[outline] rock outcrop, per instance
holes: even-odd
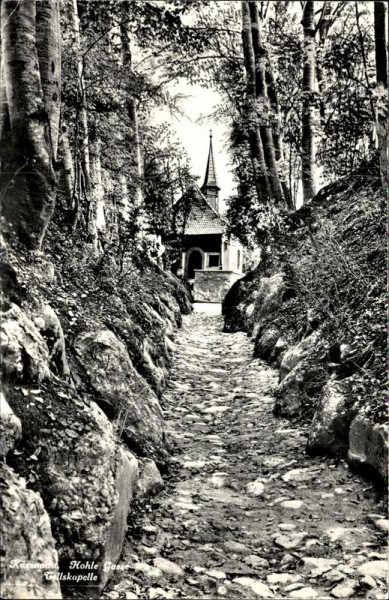
[[[371,165],[363,165],[358,173],[325,188],[308,204],[284,217],[269,236],[269,245],[264,248],[262,262],[232,287],[224,302],[225,331],[244,331],[254,338],[254,356],[279,368],[280,373],[274,408],[275,415],[311,422],[307,450],[311,454],[323,453],[348,455],[349,462],[379,479],[386,478],[385,443],[382,426],[386,413],[380,389],[385,376],[382,356],[385,350],[385,336],[381,325],[384,315],[384,277],[383,270],[385,250],[382,243],[385,224],[381,214],[384,200],[377,173]],[[365,247],[366,232],[369,232],[369,248]]]
[[[222,312],[224,316],[224,331],[232,333],[240,330],[244,331],[248,331],[249,325],[249,319],[251,319],[253,312],[255,299],[258,293],[257,287],[261,274],[259,270],[254,269],[241,278],[231,287],[224,300],[222,306]]]
[[[136,492],[137,499],[145,499],[156,495],[164,489],[164,483],[161,474],[153,460],[146,458],[144,458],[139,460],[140,466],[140,474],[137,485]]]
[[[168,457],[161,407],[157,395],[163,389],[170,365],[175,328],[181,324],[181,312],[191,312],[190,296],[176,278],[151,265],[135,278],[135,285],[117,287],[113,261],[98,273],[98,283],[104,287],[103,295],[95,299],[96,272],[88,266],[83,273],[94,294],[79,292],[79,271],[75,272],[74,292],[69,290],[72,280],[68,277],[66,290],[62,286],[62,277],[54,275],[43,260],[26,269],[12,258],[16,266],[2,269],[8,276],[4,299],[0,338],[4,394],[1,398],[0,432],[2,436],[1,453],[9,463],[2,465],[1,485],[5,502],[2,511],[4,525],[1,550],[5,560],[2,587],[10,598],[61,598],[60,584],[65,597],[98,597],[114,573],[122,552],[130,512],[149,495],[158,493],[164,485],[156,463],[166,469]],[[12,559],[52,566],[52,575],[39,568],[33,571],[9,569]],[[139,484],[138,457],[142,462],[142,478]],[[12,524],[13,510],[19,515]],[[137,492],[137,504],[132,502]]]
[[[58,557],[51,529],[49,517],[43,505],[41,497],[31,489],[27,489],[25,480],[21,478],[7,465],[0,463],[0,491],[2,500],[1,517],[1,548],[2,558],[1,591],[2,597],[18,600],[28,598],[34,600],[52,600],[62,598],[59,582]]]
[[[347,452],[349,441],[349,432],[351,423],[356,413],[354,408],[355,402],[350,392],[348,379],[340,380],[330,379],[323,389],[322,394],[311,425],[307,446],[308,451],[312,454],[339,452],[343,453]]]
[[[319,336],[317,332],[314,332],[289,349],[285,354],[280,365],[280,382],[300,363],[312,353],[318,341]]]
[[[20,419],[16,417],[5,398],[4,394],[0,391],[0,458],[5,458],[9,450],[13,449],[17,440],[20,439],[22,431],[21,423]]]
[[[352,466],[377,479],[380,484],[385,483],[387,476],[388,454],[388,431],[386,425],[382,424],[375,424],[361,414],[356,416],[351,425],[349,433],[349,441],[348,460]]]
[[[39,331],[32,321],[16,304],[10,304],[8,310],[3,312],[0,330],[0,351],[2,358],[1,368],[4,379],[20,381],[39,382],[50,376],[49,361],[49,351]]]
[[[49,352],[49,366],[52,372],[62,377],[68,378],[70,372],[66,354],[64,333],[59,319],[52,307],[47,304],[42,303],[36,307],[32,314],[32,318],[34,323],[47,345]]]
[[[96,400],[115,423],[116,430],[130,448],[135,450],[142,456],[147,456],[162,461],[166,460],[166,452],[164,439],[162,410],[154,392],[145,382],[134,368],[125,346],[110,330],[102,330],[98,332],[84,332],[76,338],[74,346],[78,359],[94,393]]]

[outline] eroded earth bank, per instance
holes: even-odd
[[[310,458],[305,451],[309,426],[274,417],[273,411],[279,372],[253,356],[253,343],[243,332],[223,333],[223,321],[220,315],[195,312],[185,317],[183,329],[178,333],[171,379],[163,398],[168,434],[174,442],[171,477],[167,477],[165,489],[133,520],[115,584],[104,594],[104,598],[281,598],[385,598],[387,568],[385,540],[388,522],[384,516],[384,505],[372,484],[352,473],[344,459],[327,457]]]

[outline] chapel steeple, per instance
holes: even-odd
[[[201,188],[202,193],[204,194],[207,200],[214,210],[218,213],[218,206],[219,202],[218,195],[221,188],[218,186],[217,179],[213,152],[212,139],[212,130],[210,130],[210,139],[208,159],[207,164],[204,182]]]

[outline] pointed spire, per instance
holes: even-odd
[[[205,177],[202,189],[204,192],[204,188],[212,187],[216,187],[220,189],[218,186],[216,173],[214,157],[213,152],[212,137],[213,139],[212,133],[212,129],[210,129],[210,137],[209,152],[207,164]]]
[[[207,164],[204,182],[201,188],[202,193],[204,194],[209,202],[216,212],[218,212],[218,194],[220,187],[218,186],[213,152],[212,137],[212,128],[210,131],[210,138],[208,159]]]

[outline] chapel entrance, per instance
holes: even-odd
[[[187,275],[188,279],[194,279],[195,274],[194,271],[198,269],[202,270],[203,266],[203,258],[201,252],[197,250],[193,250],[190,254],[188,260],[188,273]]]

